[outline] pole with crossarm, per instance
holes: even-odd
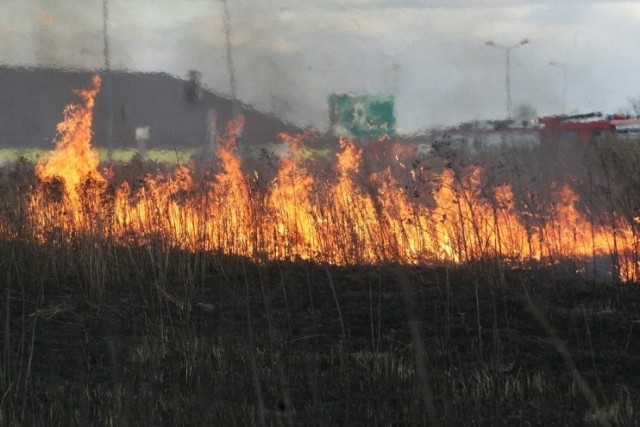
[[[511,120],[511,109],[512,105],[511,100],[511,62],[510,58],[511,54],[511,51],[523,45],[530,43],[529,39],[525,38],[518,43],[510,46],[499,45],[492,41],[487,41],[485,45],[501,50],[505,52],[506,62],[506,96],[507,118]]]

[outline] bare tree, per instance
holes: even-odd
[[[628,108],[636,117],[640,117],[640,96],[633,96],[628,99]]]

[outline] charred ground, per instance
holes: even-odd
[[[340,268],[304,262],[253,262],[244,258],[169,250],[160,243],[122,249],[100,242],[80,242],[71,246],[6,243],[1,244],[3,288],[0,298],[2,310],[2,425],[136,425],[204,425],[255,424],[280,425],[390,424],[531,425],[638,424],[640,327],[638,312],[640,289],[634,285],[600,285],[570,278],[558,268],[503,269],[493,261],[458,267],[398,266]]]

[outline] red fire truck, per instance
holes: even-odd
[[[628,115],[620,114],[603,116],[599,111],[587,114],[551,116],[543,117],[538,120],[541,127],[542,140],[552,142],[566,140],[573,140],[588,141],[610,135],[625,139],[636,138],[640,138],[640,118],[632,117]]]

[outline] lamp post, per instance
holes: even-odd
[[[486,45],[503,51],[505,52],[506,60],[506,90],[507,118],[511,120],[511,82],[510,67],[511,69],[510,60],[510,56],[512,50],[526,44],[530,43],[530,39],[526,38],[518,43],[510,46],[499,45],[492,41],[487,41]]]
[[[568,81],[568,71],[566,65],[559,63],[555,61],[551,61],[548,65],[555,67],[560,67],[562,68],[563,76],[563,83],[562,96],[561,113],[564,114],[565,112],[565,106]]]

